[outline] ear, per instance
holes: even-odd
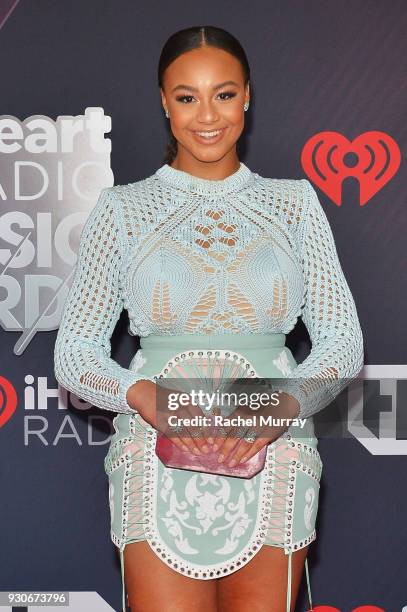
[[[248,81],[247,85],[246,83],[245,96],[245,102],[249,102],[250,100],[250,81]]]
[[[167,108],[166,99],[163,89],[160,86],[160,93],[161,97],[162,105],[164,108]]]

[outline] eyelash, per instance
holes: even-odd
[[[218,95],[226,95],[231,96],[227,99],[231,99],[237,95],[236,93],[231,91],[229,92],[225,91],[227,92],[222,92]],[[186,98],[193,98],[193,96],[191,95],[184,95],[182,96],[178,96],[176,99],[176,100],[181,102]],[[225,99],[222,100],[225,101]]]

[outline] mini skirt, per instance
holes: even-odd
[[[126,592],[124,578],[124,547],[131,542],[147,541],[157,556],[172,569],[188,577],[206,580],[228,575],[245,565],[265,545],[281,547],[288,556],[287,595],[287,612],[291,604],[292,553],[316,540],[316,524],[322,463],[317,447],[312,417],[307,419],[304,428],[290,426],[281,436],[268,445],[265,466],[258,474],[248,479],[165,467],[155,453],[156,432],[135,410],[134,415],[118,414],[113,420],[114,430],[104,464],[109,486],[108,490],[111,524],[110,536],[120,554],[123,612],[126,612]],[[285,346],[285,333],[244,334],[244,333],[199,335],[151,335],[140,338],[140,347],[131,361],[129,369],[140,374],[164,378],[177,367],[182,372],[184,364],[193,364],[196,375],[208,376],[214,363],[219,364],[226,376],[238,369],[265,378],[286,378],[297,364],[289,348]],[[306,558],[305,568],[310,609],[312,604],[308,564]]]

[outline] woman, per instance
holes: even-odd
[[[270,179],[253,172],[239,160],[236,149],[250,101],[250,70],[244,50],[234,36],[219,28],[208,26],[183,29],[170,37],[162,50],[158,71],[161,102],[171,127],[172,141],[165,163],[153,175],[133,183],[103,190],[83,229],[74,280],[67,298],[55,346],[55,376],[64,387],[101,408],[118,412],[105,466],[109,479],[111,538],[120,551],[124,611],[126,586],[131,611],[234,610],[293,611],[305,563],[310,609],[312,605],[306,554],[316,536],[315,525],[322,466],[311,416],[328,404],[363,367],[363,339],[355,305],[341,268],[330,226],[309,180]],[[304,430],[293,426],[277,428],[267,437],[192,438],[184,434],[171,440],[179,449],[186,448],[200,457],[217,451],[220,463],[229,467],[240,465],[267,446],[265,467],[251,479],[165,467],[154,452],[157,434],[156,379],[174,365],[173,357],[212,354],[204,349],[232,351],[244,366],[263,377],[287,377],[287,386],[281,390],[286,415],[306,419]],[[126,370],[110,358],[110,338],[123,307],[128,310],[131,333],[140,336],[141,347]],[[284,341],[301,315],[313,342],[310,354],[299,366]],[[295,379],[307,379],[297,386]]]

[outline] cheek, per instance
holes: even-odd
[[[186,108],[181,109],[176,111],[171,112],[171,127],[174,132],[183,130],[187,128],[191,123],[194,119],[194,114],[190,109]]]
[[[224,119],[230,123],[230,125],[239,125],[244,123],[244,118],[243,103],[237,101],[223,107],[220,112]]]
[[[238,108],[231,108],[228,112],[224,114],[224,117],[229,121],[231,125],[243,125],[244,120],[244,116],[242,113],[242,109]]]
[[[229,137],[235,139],[239,138],[239,137],[242,132],[244,128],[244,117],[242,117],[240,113],[235,113],[226,119],[230,127],[229,132]]]

